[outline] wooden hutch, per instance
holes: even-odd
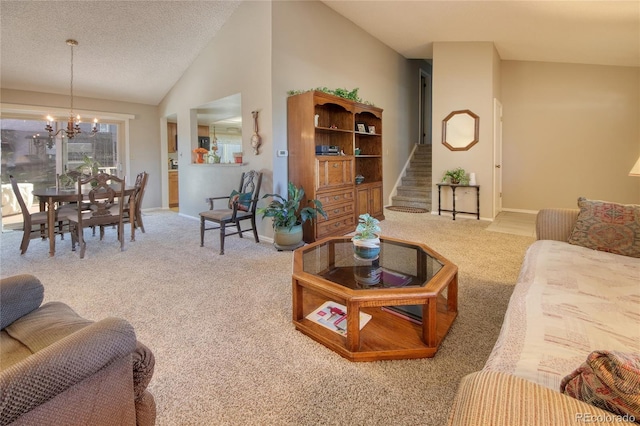
[[[288,122],[289,180],[306,191],[306,200],[319,199],[329,219],[320,217],[312,223],[306,223],[304,229],[304,240],[309,243],[331,235],[342,235],[354,231],[360,214],[368,213],[380,220],[384,220],[382,161],[382,109],[359,103],[318,91],[310,91],[288,97]],[[338,155],[316,154],[316,146],[336,147]],[[355,178],[360,174],[365,180],[358,185]],[[357,147],[360,153],[355,156]]]

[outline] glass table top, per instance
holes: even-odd
[[[357,290],[369,290],[391,288],[407,288],[424,287],[442,268],[443,264],[418,245],[405,242],[381,238],[380,253],[376,260],[363,260],[355,256],[352,242],[347,238],[338,238],[324,241],[303,249],[302,263],[304,272],[315,275],[342,286]]]

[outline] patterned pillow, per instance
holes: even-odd
[[[587,358],[586,362],[562,380],[560,387],[560,392],[595,406],[623,416],[632,416],[636,419],[640,419],[640,354],[636,353],[627,354],[615,351],[593,351]]]
[[[577,201],[580,209],[577,221],[568,241],[571,244],[582,246],[593,249],[633,257],[640,258],[640,205],[626,205],[609,202],[588,200],[581,196]]]
[[[250,202],[252,198],[252,193],[240,193],[234,189],[230,194],[229,199],[228,208],[233,210],[233,205],[235,201],[238,201],[237,208],[241,211],[248,211],[251,204]]]

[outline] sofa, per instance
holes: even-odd
[[[608,205],[581,198],[578,202],[579,209],[543,209],[538,213],[536,221],[537,240],[527,249],[515,288],[510,299],[498,339],[483,369],[466,376],[461,381],[450,411],[448,425],[521,425],[632,424],[640,418],[640,329],[640,206]],[[624,369],[611,367],[611,359],[628,361]],[[622,231],[616,228],[622,222]]]
[[[44,286],[35,276],[26,274],[0,279],[0,425],[154,425],[156,415],[154,398],[146,388],[152,378],[155,360],[153,354],[146,346],[137,341],[133,327],[127,321],[117,318],[108,318],[95,322],[80,317],[68,306],[59,302],[42,303],[44,296]]]

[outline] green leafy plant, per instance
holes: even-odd
[[[356,233],[353,238],[354,240],[373,239],[378,238],[378,233],[380,233],[381,229],[379,226],[379,220],[373,217],[368,213],[366,213],[359,216],[358,222],[359,222],[356,229]]]
[[[452,170],[446,171],[443,177],[442,182],[446,182],[448,178],[451,184],[456,184],[467,185],[469,182],[469,178],[466,173],[464,169],[460,167]]]
[[[305,193],[303,188],[297,188],[292,182],[288,182],[288,196],[285,198],[278,194],[265,194],[262,198],[272,197],[272,201],[266,206],[257,209],[257,213],[262,215],[263,219],[267,217],[273,217],[273,228],[284,227],[289,229],[298,224],[302,224],[309,220],[313,220],[320,213],[326,220],[327,214],[323,209],[322,204],[319,200],[313,199],[308,201],[312,206],[299,207],[302,201]]]
[[[286,93],[291,96],[312,91],[317,91],[333,95],[356,102],[374,106],[373,104],[367,101],[363,101],[358,95],[359,88],[356,88],[350,91],[344,88],[330,89],[326,87],[318,87],[314,89],[304,90],[291,90]]]
[[[75,186],[77,180],[80,175],[89,175],[93,176],[98,174],[101,164],[85,154],[83,157],[83,163],[78,166],[73,170],[66,173],[60,175],[59,179],[59,183],[61,187],[66,188],[71,188]]]

